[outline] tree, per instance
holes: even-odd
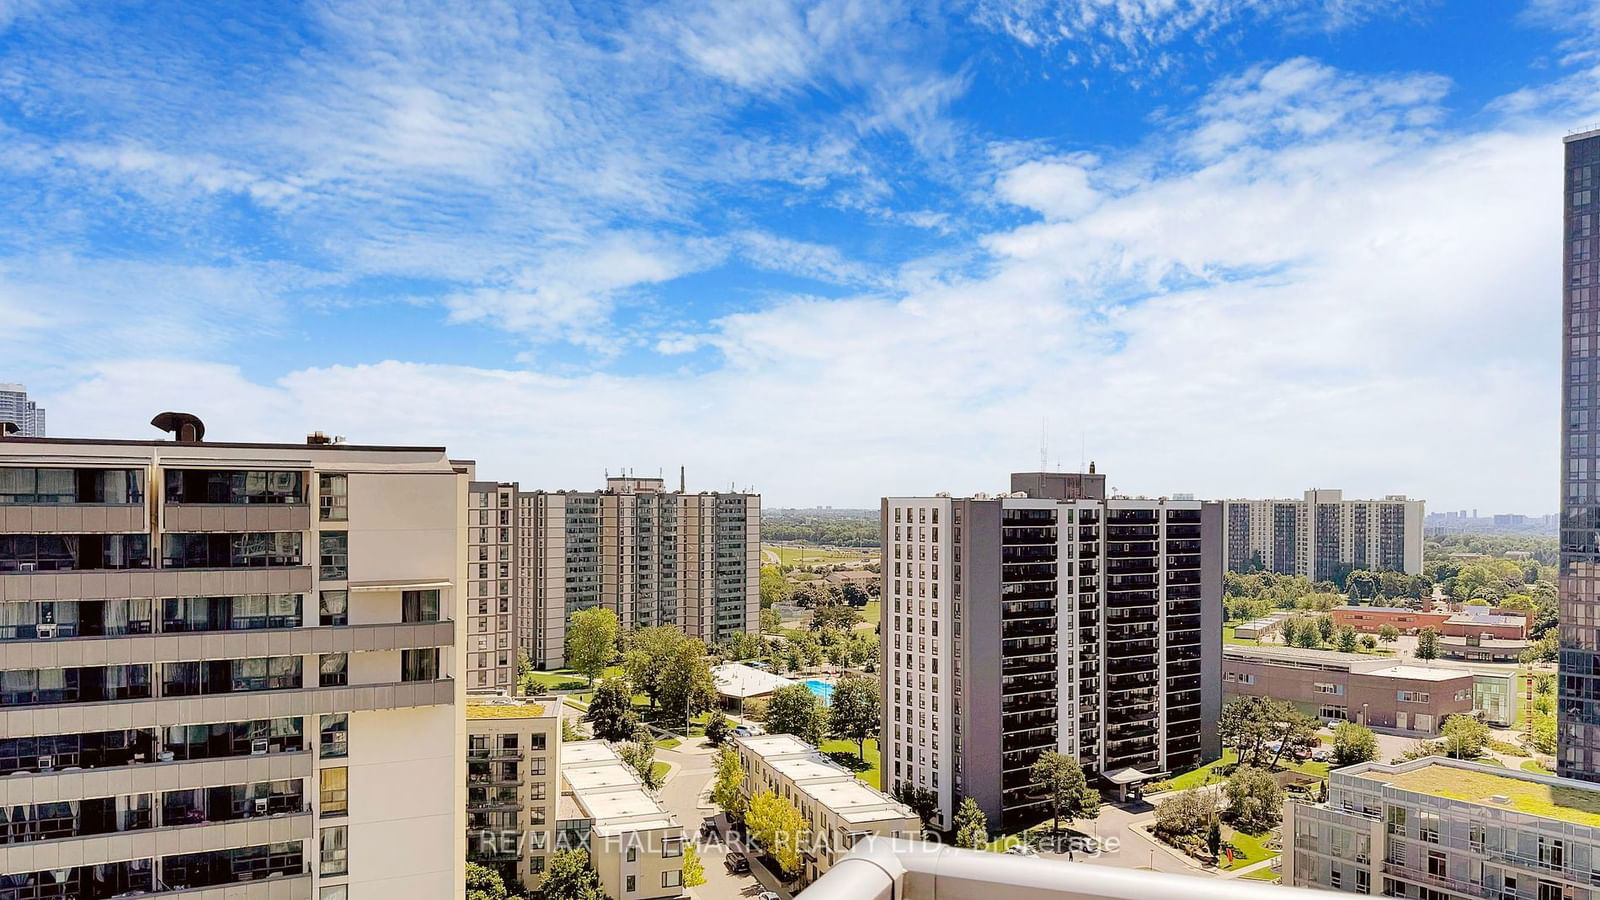
[[[605,900],[606,896],[601,889],[597,875],[591,866],[588,852],[581,848],[559,850],[550,857],[540,888],[541,900]]]
[[[1299,622],[1293,618],[1283,620],[1280,624],[1279,628],[1285,646],[1294,646],[1296,643],[1300,626]]]
[[[623,664],[629,680],[636,689],[646,694],[653,709],[660,700],[663,676],[674,661],[674,653],[680,645],[690,640],[678,628],[669,626],[657,626],[635,630],[629,635],[627,651],[623,654]]]
[[[629,740],[635,735],[640,725],[640,720],[632,705],[632,694],[627,680],[619,676],[601,681],[592,698],[584,718],[593,728],[596,737],[607,741],[616,742]]]
[[[652,790],[658,790],[663,783],[655,770],[655,745],[646,732],[644,740],[625,744],[621,749],[619,754],[623,761],[636,772],[645,787]]]
[[[1439,657],[1438,632],[1432,627],[1421,629],[1418,635],[1418,641],[1415,656],[1422,660],[1433,660]]]
[[[877,735],[881,724],[882,708],[877,679],[862,676],[843,678],[834,687],[829,715],[830,729],[835,736],[858,743],[858,757],[864,761],[864,745],[866,740]]]
[[[800,872],[801,854],[808,832],[805,818],[791,802],[771,791],[763,791],[752,797],[746,820],[751,836],[777,864],[784,874],[792,877]]]
[[[1345,580],[1345,589],[1352,599],[1369,599],[1377,595],[1378,587],[1378,580],[1370,572],[1358,569],[1349,573]]]
[[[938,796],[932,791],[907,782],[897,782],[892,792],[893,797],[913,810],[918,816],[925,831],[930,828],[938,813]]]
[[[770,634],[778,632],[781,627],[781,617],[777,610],[773,608],[763,608],[760,612],[760,631],[765,634]]]
[[[720,713],[713,713],[705,727],[705,737],[714,746],[720,746],[729,736],[734,726],[726,716]]]
[[[1325,615],[1317,617],[1315,621],[1318,635],[1320,639],[1320,644],[1326,644],[1333,641],[1335,633],[1335,627],[1331,616]]]
[[[1377,638],[1373,635],[1369,634],[1361,635],[1360,644],[1363,649],[1370,650],[1375,650],[1377,647]]]
[[[1033,764],[1030,770],[1030,777],[1035,788],[1045,800],[1052,817],[1052,834],[1058,833],[1060,819],[1065,818],[1069,823],[1076,818],[1094,818],[1099,812],[1099,793],[1090,788],[1081,767],[1073,757],[1054,751],[1045,751]]]
[[[711,708],[716,700],[716,688],[704,647],[699,641],[684,639],[669,651],[666,669],[658,676],[657,685],[661,706],[676,720],[682,720]]]
[[[1283,802],[1283,791],[1271,774],[1266,771],[1248,766],[1242,766],[1234,771],[1224,788],[1233,825],[1237,829],[1253,835],[1262,834],[1277,826],[1281,820],[1281,810]]]
[[[1207,848],[1212,859],[1219,859],[1221,853],[1222,837],[1220,823],[1212,819],[1207,831]]]
[[[1378,745],[1374,733],[1365,726],[1346,721],[1339,724],[1333,730],[1333,749],[1335,765],[1341,767],[1376,759],[1378,754]]]
[[[1348,653],[1357,652],[1359,645],[1357,635],[1353,627],[1346,625],[1337,629],[1336,638],[1337,647],[1340,651]]]
[[[521,898],[510,894],[500,873],[495,869],[471,862],[466,862],[466,900],[521,900]]]
[[[1284,755],[1299,756],[1309,755],[1318,743],[1317,732],[1321,725],[1320,720],[1300,712],[1288,703],[1275,703],[1274,707],[1277,714],[1276,752],[1267,768],[1269,772],[1276,769]]]
[[[1256,761],[1264,744],[1274,736],[1276,724],[1283,714],[1276,701],[1269,698],[1249,696],[1241,696],[1229,701],[1223,709],[1218,724],[1219,737],[1224,744],[1235,748],[1240,764],[1250,764]]]
[[[815,746],[822,744],[827,722],[827,713],[819,698],[804,684],[795,684],[778,689],[771,694],[766,712],[765,724],[768,732],[776,734],[783,733],[792,734]]]
[[[760,595],[760,606],[763,610],[771,608],[780,603],[787,602],[792,592],[791,587],[779,568],[774,566],[763,566],[760,571],[759,591]]]
[[[583,733],[578,723],[575,719],[563,716],[561,720],[562,740],[564,743],[581,741],[589,739]]]
[[[1215,792],[1198,788],[1190,788],[1164,800],[1157,808],[1154,828],[1157,833],[1170,838],[1198,835],[1218,819]]]
[[[1444,720],[1439,743],[1448,756],[1459,759],[1477,759],[1487,750],[1491,736],[1488,726],[1474,716],[1458,714],[1449,716]]]
[[[979,850],[987,846],[989,839],[986,815],[973,797],[967,797],[962,802],[955,817],[956,836],[954,845],[968,849]]]
[[[518,648],[517,652],[518,670],[518,679],[520,683],[526,680],[534,671],[530,656],[527,650],[523,648]]]
[[[615,655],[618,626],[616,614],[605,607],[598,606],[576,612],[570,616],[566,634],[566,657],[571,668],[585,675],[591,687],[596,679],[611,662]]]
[[[858,609],[848,604],[842,596],[831,592],[816,602],[813,608],[810,626],[813,631],[850,631],[863,620]]]
[[[682,880],[685,887],[696,887],[704,885],[706,881],[703,864],[700,859],[694,843],[686,841],[683,845]]]
[[[1399,629],[1392,624],[1386,624],[1380,626],[1378,633],[1378,638],[1385,643],[1392,643],[1398,639],[1400,635]]]
[[[745,814],[747,806],[742,786],[746,776],[738,754],[732,747],[724,747],[718,754],[716,774],[711,793],[711,800],[734,822],[742,820]]]

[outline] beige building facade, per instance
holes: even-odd
[[[1424,502],[1393,494],[1378,500],[1346,500],[1340,490],[1316,489],[1306,491],[1301,499],[1257,500],[1222,500],[1225,564],[1229,571],[1244,572],[1262,570],[1342,583],[1344,573],[1354,569],[1420,574],[1422,567]]]
[[[469,483],[467,515],[468,529],[466,599],[466,676],[468,689],[511,691],[517,680],[519,635],[516,589],[518,545],[516,511],[517,484],[473,481]]]
[[[561,794],[560,770],[562,701],[555,697],[516,698],[475,696],[468,699],[466,710],[467,822],[468,859],[499,871],[511,887],[520,882],[529,892],[538,889],[555,846],[556,810]]]
[[[642,783],[613,747],[601,740],[567,743],[560,752],[562,788],[555,839],[559,847],[586,847],[605,894],[614,900],[656,900],[684,896],[683,871],[686,838],[679,822]]]
[[[748,798],[762,791],[771,791],[795,805],[807,821],[809,836],[803,858],[802,885],[814,881],[850,852],[856,841],[869,835],[915,839],[922,839],[920,818],[908,807],[857,779],[851,772],[823,756],[818,749],[790,734],[735,737],[733,742],[747,776],[743,788]]]
[[[84,900],[183,889],[196,898],[327,900],[459,896],[463,890],[464,784],[460,587],[464,580],[466,476],[439,448],[357,447],[317,440],[307,444],[207,443],[197,420],[183,419],[180,442],[0,438],[0,806],[8,840],[0,845],[0,870],[20,896],[73,896]]]

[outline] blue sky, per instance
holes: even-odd
[[[871,505],[880,494],[995,489],[1014,468],[1094,458],[1124,492],[1277,497],[1315,486],[1426,497],[1432,507],[1539,512],[1555,509],[1560,136],[1600,120],[1595,5],[1557,0],[1496,4],[1362,0],[1048,0],[582,3],[88,3],[0,0],[0,326],[7,335],[0,380],[28,383],[61,435],[145,436],[157,410],[192,409],[218,439],[291,439],[318,428],[366,442],[442,443],[489,475],[549,488],[595,485],[604,470],[689,468],[692,487],[754,486],[779,505]]]

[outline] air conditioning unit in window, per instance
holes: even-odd
[[[267,739],[257,739],[252,741],[251,750],[251,755],[265,755],[268,751],[268,743]]]
[[[256,816],[264,816],[268,814],[268,798],[256,798],[254,801],[254,812]]]
[[[20,572],[35,572],[37,564],[34,562],[21,562],[18,564]]]
[[[53,624],[40,624],[36,626],[37,637],[40,639],[55,639],[57,632],[57,625]]]
[[[36,759],[37,767],[40,771],[46,771],[52,769],[54,760],[52,756],[41,756]]]

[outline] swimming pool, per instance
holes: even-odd
[[[834,688],[832,683],[816,679],[811,679],[803,682],[808,689],[814,694],[821,699],[824,704],[830,704]]]

